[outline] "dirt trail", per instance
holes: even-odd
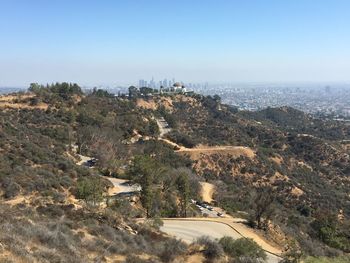
[[[171,141],[168,139],[162,138],[160,138],[158,139],[172,146],[172,148],[173,146],[175,150],[183,149],[187,149],[186,148],[180,145],[176,144],[176,143]]]
[[[211,203],[213,199],[212,197],[214,192],[215,186],[212,184],[205,182],[201,182],[202,189],[201,193],[203,201],[210,203]]]
[[[167,122],[162,118],[155,118],[156,121],[159,128],[160,135],[159,135],[158,139],[170,145],[174,148],[176,152],[181,153],[189,154],[191,159],[196,159],[200,158],[201,154],[206,154],[225,153],[237,156],[245,156],[249,158],[255,158],[255,152],[251,149],[249,147],[239,146],[198,146],[194,148],[187,148],[176,143],[168,139],[164,138],[165,135],[171,131]]]

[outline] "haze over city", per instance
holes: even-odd
[[[49,83],[60,81],[77,82],[84,86],[105,85],[111,86],[136,84],[139,79],[155,79],[173,78],[186,82],[275,82],[279,83],[300,82],[304,83],[313,82],[349,82],[350,62],[350,33],[349,1],[204,1],[105,1],[101,2],[87,1],[18,1],[1,1],[0,34],[0,87],[27,87],[30,82]]]
[[[36,262],[41,263],[115,263],[350,263],[350,0],[118,0],[50,0],[0,0],[0,263]]]

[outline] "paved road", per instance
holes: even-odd
[[[216,238],[220,238],[224,236],[230,236],[236,239],[242,237],[238,233],[234,231],[228,226],[224,224],[214,222],[204,221],[197,221],[163,220],[164,224],[161,228],[161,231],[165,232],[169,234],[177,237],[188,243],[192,242],[199,237],[205,235],[215,239]]]
[[[243,237],[229,226],[225,224],[217,222],[201,221],[170,220],[164,219],[164,224],[161,228],[161,231],[181,239],[187,243],[191,243],[199,237],[204,236],[208,236],[213,239],[220,238],[224,236],[230,236],[235,239]],[[267,258],[266,262],[271,263],[277,263],[282,259],[272,254],[267,253]]]
[[[141,190],[141,187],[138,185],[131,185],[127,183],[130,181],[123,179],[108,177],[103,177],[109,180],[114,186],[110,191],[109,194],[112,195],[120,194],[125,193],[137,192]]]
[[[168,124],[163,117],[159,118],[156,118],[157,126],[158,124],[160,134],[159,137],[162,138],[163,136],[171,131],[171,129]]]

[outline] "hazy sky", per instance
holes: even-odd
[[[350,0],[219,0],[154,1],[120,0],[111,1],[45,0],[0,0],[0,86],[24,86],[33,81],[43,83],[59,81],[71,81],[86,85],[129,83],[135,82],[140,78],[174,78],[184,81],[232,81],[246,82],[267,81],[271,82],[288,81],[350,81]]]

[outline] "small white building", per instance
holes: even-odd
[[[160,94],[164,94],[162,93],[169,94],[185,94],[187,91],[184,85],[179,82],[175,82],[171,87],[161,87],[160,90]]]
[[[173,90],[173,92],[178,93],[185,93],[186,91],[186,90],[185,86],[178,82],[177,82],[175,83],[174,83],[172,88]]]

